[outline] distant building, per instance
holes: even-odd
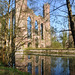
[[[38,16],[35,15],[32,9],[29,9],[27,6],[27,0],[16,0],[16,30],[17,28],[16,33],[16,40],[15,40],[17,48],[22,48],[20,49],[29,47],[36,48],[36,47],[41,48],[50,47],[51,45],[51,38],[50,35],[51,37],[50,32],[50,5],[48,4],[44,4],[44,13],[43,11],[44,17]],[[30,18],[30,23],[29,23],[31,26],[30,27],[30,31],[28,31],[28,23],[28,18]],[[37,22],[37,26],[38,25],[36,29],[35,26],[35,22]]]

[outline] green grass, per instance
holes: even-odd
[[[25,50],[75,50],[75,48],[25,48]]]
[[[0,75],[31,75],[28,73],[19,71],[19,70],[7,67],[3,67],[5,66],[1,63],[0,64]]]

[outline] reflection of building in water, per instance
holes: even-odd
[[[18,58],[20,59],[17,58],[18,56],[16,58],[16,67],[18,68],[19,66],[20,69],[25,71],[28,72],[32,73],[32,75],[51,75],[51,71],[50,67],[51,63],[51,57],[45,56],[37,56],[33,55],[29,56],[28,54],[28,56],[24,55],[24,57],[22,59]]]

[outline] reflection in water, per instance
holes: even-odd
[[[35,71],[36,74],[34,75],[38,75],[38,66],[36,66]]]
[[[69,75],[69,63],[68,58],[63,58],[59,57],[53,58],[52,56],[51,61],[52,59],[51,64],[51,75]]]
[[[75,58],[63,57],[58,57],[44,56],[29,55],[16,55],[16,60],[15,64],[16,62],[16,67],[21,70],[27,72],[31,73],[33,75],[75,75]]]
[[[69,58],[69,65],[70,75],[75,75],[75,58]]]
[[[28,55],[28,59],[30,59],[30,55]]]
[[[40,56],[36,56],[36,63],[38,63],[39,57]]]
[[[28,63],[28,72],[32,74],[32,64],[30,63]]]
[[[30,55],[26,55],[20,56],[22,55],[18,56],[20,55],[16,55],[16,67],[20,69],[21,70],[26,71],[32,74],[33,75],[48,75],[46,74],[50,75],[51,73],[50,67],[51,61],[51,57],[45,56],[40,56]]]
[[[43,61],[42,59],[41,68],[41,75],[43,75],[43,70],[44,64],[43,66]]]

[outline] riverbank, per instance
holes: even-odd
[[[63,49],[64,48],[61,49],[57,48],[59,49],[46,48],[38,48],[34,49],[30,48],[28,48],[26,49],[22,51],[22,50],[15,53],[17,54],[21,54],[19,53],[23,54],[36,55],[45,55],[58,56],[75,56],[75,48]]]
[[[19,71],[19,70],[8,67],[5,67],[0,61],[0,75],[31,75],[28,73]]]

